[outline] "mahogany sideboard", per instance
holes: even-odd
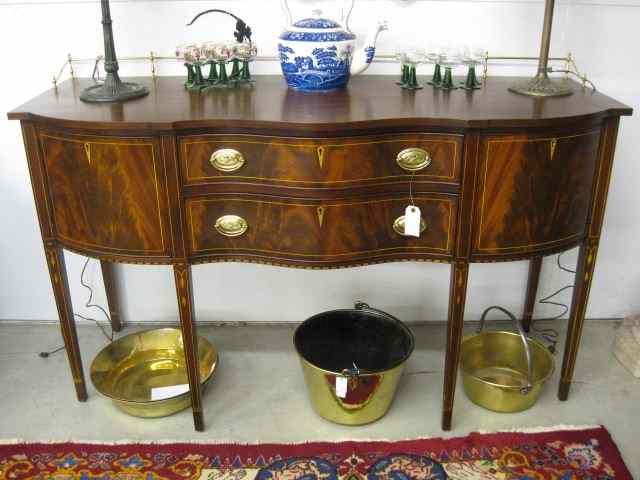
[[[568,399],[601,232],[620,116],[632,114],[632,109],[604,95],[575,87],[575,95],[562,98],[538,99],[516,95],[506,90],[517,78],[490,78],[483,89],[473,92],[426,89],[416,92],[399,89],[391,76],[354,77],[347,89],[317,95],[288,90],[281,76],[258,77],[254,89],[230,89],[204,95],[185,91],[182,79],[169,77],[136,79],[150,87],[150,96],[122,104],[85,104],[77,95],[91,80],[69,80],[9,113],[9,119],[20,119],[40,228],[63,335],[78,400],[87,398],[62,249],[101,259],[109,303],[119,329],[117,295],[111,277],[111,262],[173,265],[196,431],[205,429],[194,345],[195,331],[191,265],[198,263],[237,261],[306,268],[334,268],[404,260],[450,263],[451,272],[442,415],[442,428],[450,430],[470,263],[530,259],[529,285],[525,296],[524,322],[530,324],[543,256],[580,246],[576,278],[558,396]],[[424,231],[419,238],[405,236],[397,224],[410,200],[410,181],[416,206],[421,207]]]

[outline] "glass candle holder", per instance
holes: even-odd
[[[426,58],[428,62],[434,64],[434,71],[431,80],[426,83],[435,87],[439,87],[442,82],[442,73],[440,61],[440,50],[436,48],[432,48],[426,51]]]
[[[177,60],[183,63],[187,71],[187,77],[184,84],[185,88],[190,89],[196,88],[196,73],[195,66],[198,61],[196,58],[195,52],[197,47],[195,44],[183,44],[176,47],[175,53]]]
[[[251,43],[237,43],[234,48],[234,53],[235,57],[241,64],[238,76],[236,80],[240,85],[250,85],[254,83],[254,81],[251,77],[249,64],[254,61],[257,55],[257,48],[255,44]]]
[[[225,43],[216,43],[211,46],[212,61],[216,62],[219,70],[218,75],[218,81],[210,87],[214,88],[228,88],[233,86],[229,80],[226,66],[233,56],[233,45]]]
[[[207,84],[202,68],[207,64],[206,56],[203,55],[203,51],[201,45],[194,45],[190,51],[190,55],[193,59],[193,66],[195,73],[195,81],[192,89],[201,89],[206,88]]]
[[[398,61],[401,67],[401,77],[399,81],[396,81],[396,84],[403,87],[409,83],[409,67],[407,63],[407,56],[406,51],[397,51],[395,55],[396,60]]]
[[[453,81],[453,69],[457,66],[461,64],[461,55],[458,49],[452,48],[447,48],[442,50],[439,62],[445,69],[444,75],[441,83],[438,87],[444,90],[452,90],[458,88]]]
[[[422,89],[423,87],[417,82],[417,66],[426,61],[426,54],[424,50],[417,48],[412,48],[406,52],[406,64],[408,68],[407,77],[407,81],[403,87],[403,88],[413,90]]]
[[[229,81],[235,82],[239,80],[240,76],[240,60],[238,57],[238,44],[237,43],[233,44],[227,44],[231,52],[230,60],[231,66],[231,71],[229,75]]]
[[[485,49],[465,49],[462,55],[461,62],[468,67],[467,77],[464,81],[460,82],[461,88],[468,90],[473,90],[481,88],[482,84],[477,77],[476,70],[476,66],[480,64],[484,61]]]
[[[213,47],[215,44],[211,42],[206,42],[201,45],[201,49],[203,57],[205,57],[206,64],[209,66],[209,70],[207,78],[208,87],[218,82],[219,79],[217,71],[217,63],[214,59],[213,52]]]

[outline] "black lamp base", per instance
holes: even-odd
[[[93,103],[103,103],[123,101],[129,100],[145,96],[149,94],[148,88],[142,85],[136,83],[119,81],[110,83],[108,78],[103,84],[97,84],[89,87],[82,91],[80,95],[80,99],[86,102]]]

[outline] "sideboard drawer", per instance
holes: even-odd
[[[425,229],[419,238],[403,236],[394,230],[394,224],[398,218],[403,216],[410,198],[401,198],[316,202],[306,202],[297,200],[232,198],[202,198],[187,200],[187,216],[190,235],[190,250],[193,255],[246,253],[263,254],[291,258],[315,257],[324,260],[405,252],[431,253],[442,256],[449,256],[453,249],[457,201],[456,196],[440,195],[415,195],[415,203],[421,210]]]
[[[305,139],[236,135],[206,135],[180,138],[180,150],[183,180],[187,184],[209,183],[230,180],[332,188],[361,183],[386,183],[405,180],[413,174],[416,180],[459,184],[461,165],[462,136],[435,134],[403,134],[382,136],[327,139]]]

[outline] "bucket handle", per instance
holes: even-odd
[[[355,301],[354,310],[374,312],[386,318],[399,325],[408,333],[411,343],[410,351],[413,351],[414,339],[410,331],[402,323],[402,322],[392,315],[382,310],[372,307],[364,301]],[[348,368],[342,370],[341,375],[346,377],[353,381],[357,379],[359,376],[368,374],[369,373],[365,370],[360,369],[354,362],[353,369]]]
[[[360,301],[356,301],[354,308],[361,311],[368,311],[380,314],[381,315],[398,323],[398,321],[395,317],[388,313],[382,310],[372,307],[365,302]],[[361,375],[367,372],[362,370],[354,363],[353,365],[354,369],[343,369],[341,373],[342,376],[347,377],[351,381],[355,381]]]
[[[521,323],[513,314],[504,308],[499,306],[493,306],[486,309],[483,313],[481,317],[479,326],[476,333],[480,333],[483,331],[487,314],[493,310],[499,310],[508,316],[514,323],[523,342],[527,365],[527,386],[521,388],[519,392],[523,395],[527,395],[533,390],[533,374],[531,350],[528,341]]]
[[[384,310],[377,309],[364,302],[358,300],[355,304],[354,308],[357,310],[365,310],[377,313],[386,317],[393,320],[395,322],[397,322],[397,319],[393,316],[388,313],[383,311]]]

